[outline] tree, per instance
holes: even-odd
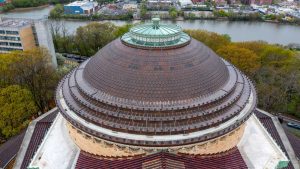
[[[53,19],[57,19],[61,17],[61,16],[64,12],[64,10],[63,5],[59,4],[55,5],[55,6],[50,12],[50,13],[49,17]]]
[[[134,25],[130,24],[126,24],[122,26],[119,26],[114,33],[115,35],[115,37],[119,37],[123,35],[128,32],[129,32],[130,28]]]
[[[276,67],[281,67],[287,65],[285,64],[290,62],[288,61],[293,58],[294,58],[294,54],[291,50],[287,50],[281,47],[280,47],[273,45],[268,45],[268,46],[264,48],[263,52],[261,54],[261,60],[262,64],[271,65],[278,66]]]
[[[258,93],[259,102],[258,103],[260,108],[267,110],[271,112],[275,112],[278,113],[282,112],[282,108],[284,108],[285,100],[285,95],[283,91],[277,86],[271,84],[263,83],[257,83],[256,85]]]
[[[169,10],[169,14],[172,19],[176,19],[178,15],[178,12],[175,7],[171,7]]]
[[[244,72],[249,75],[254,75],[260,66],[259,62],[258,61],[258,57],[255,53],[248,49],[237,47],[239,46],[231,45],[227,45],[229,46],[225,46],[217,50],[217,53],[224,58],[239,68]]]
[[[196,19],[196,15],[192,12],[189,12],[187,17],[190,19]]]
[[[252,42],[241,42],[235,43],[235,45],[241,48],[245,48],[250,50],[257,54],[260,58],[261,53],[265,50],[267,46],[271,46],[269,44],[263,41],[254,41]]]
[[[64,53],[74,53],[78,52],[74,42],[74,35],[70,35],[65,25],[65,22],[63,21],[57,21],[55,22],[50,24],[50,28],[53,39],[53,43],[55,48],[57,52]]]
[[[147,14],[147,10],[146,1],[144,0],[141,2],[140,9],[140,15],[142,19],[145,19]]]
[[[176,11],[173,11],[169,12],[169,14],[172,19],[176,19],[177,17],[177,12]]]
[[[279,113],[288,113],[294,116],[300,117],[299,109],[300,107],[300,69],[299,71],[300,60],[296,57],[292,51],[283,48],[278,46],[272,45],[265,45],[264,49],[260,52],[260,58],[262,66],[259,70],[255,76],[255,80],[257,83],[260,102],[259,105],[264,108],[268,110],[273,111]],[[268,96],[265,92],[260,86],[268,86],[269,89],[273,89],[268,91],[270,93],[275,91],[272,96],[268,97]],[[273,97],[276,98],[269,99]]]
[[[131,24],[127,24],[119,27],[111,23],[98,23],[94,22],[82,27],[79,27],[75,35],[69,34],[67,30],[63,21],[56,22],[51,24],[50,27],[53,39],[54,46],[56,50],[61,53],[71,53],[80,55],[85,56],[90,56],[94,55],[97,51],[112,40],[123,35],[124,34],[129,31],[132,26]]]
[[[16,61],[12,62],[9,67],[10,67],[10,71],[14,80],[14,84],[18,84],[27,88],[32,94],[33,99],[40,112],[45,112],[50,109],[50,103],[53,99],[54,92],[57,85],[59,79],[58,75],[56,71],[53,67],[50,60],[51,56],[47,50],[43,48],[35,48],[27,51],[18,51],[10,53],[9,56],[16,59]]]
[[[93,22],[83,27],[79,27],[76,32],[75,41],[75,42],[80,54],[84,56],[90,56],[94,55],[97,51],[110,42],[114,39],[116,38],[115,33],[117,29],[117,28],[114,24],[110,23],[101,23]]]
[[[8,138],[17,134],[23,129],[27,126],[30,121],[30,119],[37,111],[37,107],[36,107],[31,94],[30,91],[17,85],[12,85],[5,88],[0,89],[0,132],[3,137]]]
[[[227,17],[230,15],[228,13],[223,10],[214,10],[213,13],[215,17]]]
[[[13,0],[11,3],[17,8],[21,8],[32,7],[36,7],[38,6],[47,4],[49,2],[46,0]]]
[[[200,30],[185,30],[185,32],[189,34],[189,35],[197,40],[202,42],[206,45],[211,48],[215,51],[216,51],[220,48],[229,44],[230,44],[230,38],[227,37],[222,35],[217,34],[217,33]]]
[[[8,3],[6,4],[2,7],[2,11],[5,12],[7,12],[15,8],[15,7],[12,3]]]
[[[20,58],[16,57],[13,57],[13,56],[12,52],[11,54],[5,53],[7,54],[0,54],[0,88],[3,88],[14,83],[15,81],[14,74],[11,68],[13,68],[10,66]]]

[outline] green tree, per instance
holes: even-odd
[[[148,10],[147,9],[146,1],[144,0],[143,0],[140,5],[140,15],[142,19],[146,19]]]
[[[78,52],[74,42],[75,42],[74,37],[74,35],[70,35],[68,32],[67,27],[66,29],[64,21],[57,21],[55,22],[50,24],[50,29],[52,34],[54,47],[55,47],[56,51],[62,53],[74,53]]]
[[[12,3],[9,3],[5,4],[2,8],[3,12],[7,12],[15,8],[15,7]]]
[[[260,58],[262,66],[256,74],[255,79],[259,87],[257,88],[259,92],[259,106],[268,110],[279,113],[288,113],[294,116],[300,117],[299,108],[300,110],[300,101],[299,103],[300,95],[300,72],[299,68],[300,64],[300,60],[296,57],[294,53],[281,47],[273,45],[266,45],[260,54]],[[268,97],[268,95],[264,93],[263,88],[261,90],[260,86],[266,86],[274,91],[276,91],[273,95]]]
[[[213,13],[215,17],[228,17],[229,15],[229,13],[228,13],[223,10],[214,10]]]
[[[14,81],[14,84],[18,84],[27,88],[32,94],[33,99],[40,112],[45,112],[50,109],[51,104],[50,104],[53,100],[53,95],[59,79],[58,75],[56,71],[53,67],[50,60],[51,57],[46,49],[42,48],[36,48],[26,51],[16,51],[9,54],[9,57],[16,60],[9,65],[10,69],[9,71]]]
[[[29,90],[23,88],[17,85],[12,85],[5,88],[0,89],[0,129],[1,135],[5,137],[6,138],[8,138],[17,134],[23,129],[27,126],[30,121],[30,118],[37,112],[37,108],[34,101],[32,96]]]
[[[50,12],[50,13],[49,17],[53,19],[56,19],[61,17],[61,16],[64,12],[64,10],[63,5],[59,4],[55,5],[55,6]]]
[[[169,14],[172,19],[176,19],[178,15],[178,12],[176,8],[175,7],[171,7],[169,10]]]
[[[268,45],[261,54],[261,60],[262,64],[269,65],[273,65],[277,67],[281,67],[287,65],[285,64],[289,64],[289,62],[293,57],[294,59],[294,54],[291,50],[287,50],[281,47],[280,47],[273,45]]]
[[[3,54],[5,53],[1,54],[0,55],[0,88],[3,88],[14,83],[15,81],[15,75],[12,70],[12,66],[11,65],[15,62],[19,60],[19,58],[17,57],[13,57],[13,55],[14,54],[10,53]]]
[[[190,12],[189,12],[187,17],[190,19],[196,19],[196,15],[194,13]]]
[[[220,48],[229,44],[230,44],[230,38],[229,38],[226,36],[217,34],[217,33],[200,30],[185,30],[185,32],[189,34],[192,37],[197,40],[202,42],[206,45],[211,48],[215,51],[216,51]]]
[[[172,19],[176,19],[178,14],[177,13],[176,11],[173,11],[169,12],[169,14]]]
[[[237,47],[239,46],[231,45],[227,45],[229,46],[225,46],[217,50],[217,53],[228,61],[235,65],[243,71],[248,75],[254,75],[260,66],[260,64],[258,61],[258,57],[255,53],[248,49]]]
[[[120,36],[129,31],[132,26],[131,24],[127,24],[122,26],[116,26],[111,23],[92,23],[82,27],[78,28],[75,35],[69,34],[67,30],[64,25],[64,21],[60,21],[50,25],[50,27],[52,34],[54,46],[56,50],[61,53],[72,53],[84,56],[90,56],[94,55],[97,51],[112,40]]]
[[[130,24],[126,24],[122,26],[119,26],[114,33],[115,37],[119,37],[123,35],[128,32],[129,32],[130,28],[134,25]]]
[[[94,55],[97,51],[110,42],[114,39],[116,38],[115,33],[117,29],[117,28],[114,24],[110,23],[101,23],[93,22],[83,27],[79,27],[76,32],[75,41],[75,43],[78,49],[80,54],[84,56],[90,56]]]
[[[275,20],[276,19],[276,15],[272,14],[267,14],[269,15],[265,15],[265,19],[268,20]]]
[[[250,50],[257,54],[260,58],[260,56],[264,50],[265,50],[268,45],[269,47],[269,44],[263,41],[255,41],[251,42],[241,42],[235,43],[235,45],[241,48],[245,48]]]
[[[11,3],[17,8],[35,7],[42,5],[44,5],[48,3],[48,0],[12,0],[12,2]]]

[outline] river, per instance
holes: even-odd
[[[293,25],[262,22],[233,21],[206,20],[193,20],[191,21],[187,20],[185,21],[163,21],[166,23],[174,23],[180,26],[184,29],[201,29],[214,32],[221,34],[227,34],[231,36],[232,41],[253,41],[262,40],[270,43],[274,43],[286,45],[292,43],[296,43],[300,44],[300,26]],[[5,14],[1,14],[0,16],[6,17],[17,18],[25,18],[36,19],[45,18],[49,13],[49,12],[54,6],[50,6],[45,8],[27,11],[17,12],[10,12]],[[74,33],[79,26],[83,26],[89,23],[91,21],[81,21],[65,20],[61,22],[63,22],[69,33]],[[119,21],[110,21],[117,25],[121,25],[133,22]],[[52,23],[57,24],[57,21],[51,21]],[[139,21],[134,21],[135,23]]]

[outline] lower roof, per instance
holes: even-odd
[[[76,169],[89,168],[129,168],[140,169],[155,168],[164,169],[168,168],[185,169],[220,169],[228,168],[233,169],[248,169],[237,147],[234,148],[225,152],[208,156],[195,156],[177,155],[166,152],[161,152],[142,157],[143,156],[129,159],[114,159],[116,160],[108,159],[104,159],[85,152],[81,151],[76,164]]]
[[[6,142],[2,145],[0,147],[0,168],[5,168],[11,161],[14,158],[18,151],[21,145],[23,138],[24,138],[26,129],[25,130],[21,132],[22,133],[18,135],[13,137]]]
[[[203,167],[208,168],[213,165],[218,165],[222,168],[237,168],[233,166],[236,162],[242,169],[245,163],[248,167],[254,164],[249,163],[249,158],[257,158],[261,153],[252,154],[249,150],[253,150],[262,151],[265,146],[264,144],[270,144],[270,135],[274,140],[282,138],[278,137],[276,138],[272,133],[277,132],[276,127],[266,127],[266,130],[262,129],[266,126],[265,121],[260,123],[261,118],[269,120],[268,124],[273,123],[272,119],[267,115],[256,112],[256,116],[252,116],[247,122],[248,130],[246,126],[244,137],[241,139],[259,142],[262,144],[256,144],[242,143],[242,140],[238,147],[224,154],[220,154],[223,160],[216,163],[219,158],[211,157],[199,157],[170,154],[166,152],[161,152],[144,157],[138,157],[134,159],[141,159],[139,160],[131,160],[125,159],[113,162],[108,160],[103,157],[95,156],[79,151],[77,146],[74,146],[67,133],[64,126],[65,121],[61,115],[57,116],[49,131],[38,145],[39,149],[34,152],[34,159],[28,159],[32,161],[29,167],[35,167],[52,168],[56,166],[62,166],[59,168],[75,168],[81,165],[86,166],[109,165],[116,165],[115,169],[122,168],[124,164],[132,165],[147,165],[151,164],[156,165],[174,165],[181,166],[185,165],[190,166],[185,168],[192,168],[192,165],[201,166],[197,161],[202,161]],[[261,133],[260,137],[266,137],[268,141],[263,144],[257,139],[252,138],[257,138],[249,135],[249,131],[253,133]],[[276,147],[281,147],[275,151],[282,151],[279,149],[284,149],[285,145],[284,144],[280,145],[279,141],[275,141]],[[290,162],[287,168],[290,169],[294,168]],[[90,161],[90,163],[81,164],[86,160]],[[17,157],[17,161],[22,161],[25,159],[18,159],[21,157]],[[22,145],[27,151],[30,150],[24,145]],[[191,164],[186,162],[191,160]],[[32,143],[37,140],[31,140]],[[235,163],[231,161],[236,159]],[[248,150],[244,149],[248,146]],[[239,161],[242,157],[243,161]],[[216,162],[209,163],[214,160]],[[226,157],[230,155],[229,159]],[[254,128],[257,131],[253,131]]]

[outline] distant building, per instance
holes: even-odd
[[[193,4],[201,4],[205,2],[205,0],[192,0]]]
[[[251,0],[241,0],[240,2],[242,3],[240,4],[249,5],[251,4]]]
[[[6,0],[0,0],[0,6],[2,6],[6,4]]]
[[[193,2],[190,0],[179,0],[181,6],[184,7],[193,5]]]
[[[150,0],[148,1],[147,2],[147,8],[151,9],[162,10],[166,10],[170,8],[172,5],[173,7],[173,2],[169,0]]]
[[[57,64],[53,42],[52,37],[47,25],[47,21],[43,20],[38,20],[16,19],[5,19],[2,21],[0,21],[0,53],[7,53],[11,51],[20,50],[20,51],[27,50],[31,49],[38,46],[47,48],[49,52],[52,57],[51,60],[55,68]]]
[[[136,11],[138,6],[136,5],[138,4],[124,4],[123,6],[123,10],[130,11]]]
[[[256,0],[253,2],[252,3],[260,5],[271,5],[272,4],[272,0]]]
[[[97,2],[89,1],[75,1],[67,5],[64,5],[64,13],[67,14],[84,14],[88,15],[92,14],[96,11],[98,10],[98,4]]]
[[[227,4],[227,1],[226,0],[214,0],[215,3],[219,5],[224,5]],[[220,6],[217,6],[220,7]],[[222,6],[221,7],[222,7]]]
[[[272,0],[241,0],[241,3],[247,5],[271,5],[272,4]]]

